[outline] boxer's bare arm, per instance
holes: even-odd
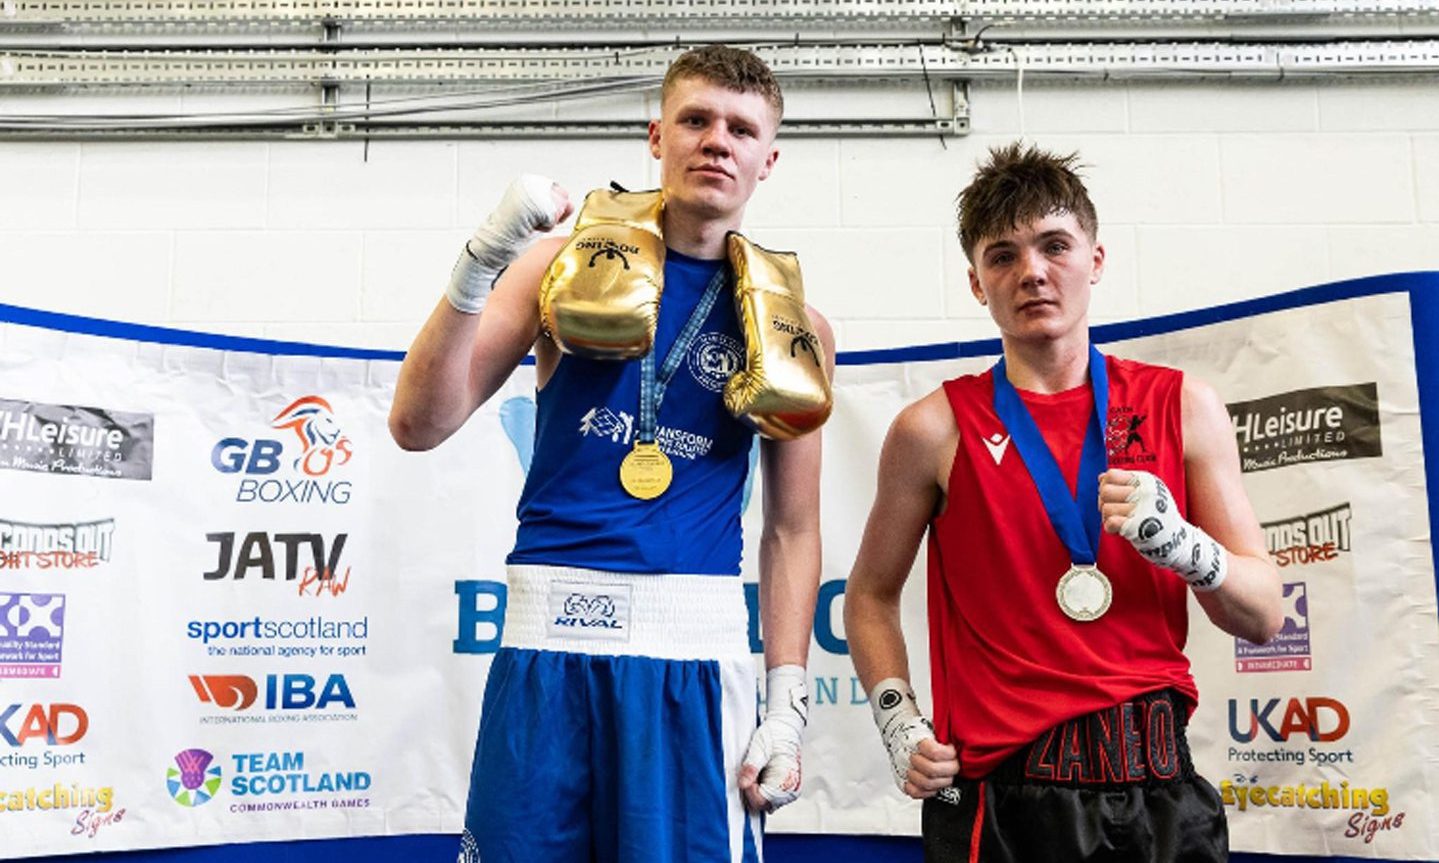
[[[904,409],[891,425],[881,452],[876,495],[846,589],[844,615],[846,636],[860,681],[868,692],[877,682],[890,678],[909,679],[907,652],[901,627],[900,598],[927,526],[943,504],[947,478],[958,442],[958,429],[942,388]]]
[[[481,314],[462,314],[442,297],[413,343],[402,364],[389,419],[390,432],[402,449],[423,450],[435,447],[457,431],[475,410],[496,392],[540,338],[538,288],[545,271],[566,237],[541,239],[514,261],[498,280]]]
[[[1182,419],[1189,519],[1217,540],[1228,552],[1228,575],[1217,590],[1194,594],[1210,619],[1224,631],[1258,644],[1269,641],[1283,625],[1281,586],[1276,568],[1269,558],[1261,529],[1242,483],[1238,449],[1230,417],[1221,399],[1211,386],[1186,374],[1182,392]]]
[[[822,439],[819,431],[789,441],[763,440],[761,444],[764,525],[759,548],[760,584],[760,606],[767,668],[788,664],[806,665],[821,567],[820,518],[820,476]],[[831,327],[823,316],[810,307],[807,312],[825,351],[827,376],[834,378],[834,340]]]
[[[790,441],[761,440],[764,525],[759,548],[759,599],[766,667],[772,671],[783,666],[806,667],[821,569],[820,502],[821,433],[814,432]],[[746,762],[738,778],[738,786],[750,811],[768,811],[769,806],[760,788],[762,765]],[[822,343],[827,361],[826,374],[833,378],[834,339],[830,325],[811,307],[807,313]]]

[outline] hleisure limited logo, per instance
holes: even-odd
[[[1305,389],[1228,405],[1240,450],[1242,472],[1254,472],[1312,462],[1377,457],[1382,455],[1377,385],[1372,383]]]
[[[40,403],[0,398],[0,469],[120,479],[151,480],[154,420],[151,414],[115,411],[106,408]]]
[[[211,450],[210,459],[213,468],[221,474],[241,474],[235,497],[236,502],[253,503],[348,504],[352,493],[351,481],[333,478],[353,459],[352,441],[342,432],[330,403],[320,396],[308,395],[293,401],[270,420],[271,429],[293,431],[293,437],[280,440],[269,438],[226,437],[215,443]]]

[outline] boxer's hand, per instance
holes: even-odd
[[[759,812],[770,812],[795,800],[798,796],[801,784],[801,746],[803,730],[807,722],[808,700],[804,666],[786,665],[769,669],[766,680],[766,715],[752,737],[743,762],[738,783],[748,809]]]
[[[532,174],[525,174],[516,179],[507,189],[498,205],[467,243],[454,268],[446,295],[452,306],[463,313],[476,314],[481,312],[498,275],[543,232],[550,230],[567,218],[573,209],[565,190],[548,178]]]
[[[1105,531],[1122,536],[1143,556],[1152,563],[1173,570],[1194,589],[1201,592],[1217,589],[1227,576],[1227,552],[1201,529],[1183,518],[1172,495],[1164,483],[1152,473],[1116,470],[1107,471],[1099,477],[1099,503]]]
[[[912,690],[908,683],[898,678],[889,678],[877,684],[871,693],[870,700],[874,718],[889,755],[894,779],[901,792],[915,799],[922,799],[938,795],[950,802],[957,802],[957,790],[951,787],[960,769],[956,747],[936,742],[933,726],[920,712]]]

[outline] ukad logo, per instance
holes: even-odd
[[[167,791],[177,804],[187,807],[198,807],[210,801],[218,792],[222,784],[222,771],[210,752],[200,749],[186,749],[175,756],[175,764],[169,767],[166,774]]]
[[[331,471],[348,464],[353,456],[350,439],[342,433],[328,400],[310,394],[292,402],[270,420],[272,429],[293,431],[294,437],[288,448],[280,439],[228,437],[217,442],[211,452],[211,465],[222,474],[243,474],[234,500],[249,503],[349,503],[352,489],[350,481],[329,479]]]
[[[556,625],[565,627],[618,629],[623,626],[615,617],[615,604],[611,597],[604,594],[590,595],[579,593],[572,593],[563,602],[563,615],[555,620]]]

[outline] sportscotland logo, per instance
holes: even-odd
[[[210,801],[218,792],[222,783],[222,771],[210,752],[192,747],[175,755],[175,764],[167,769],[166,778],[167,791],[177,804],[191,808],[200,806]]]

